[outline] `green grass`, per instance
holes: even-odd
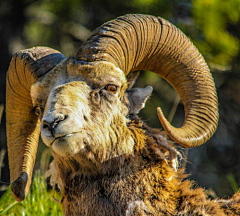
[[[41,174],[37,171],[33,180],[30,191],[26,198],[23,202],[19,202],[15,201],[11,194],[10,186],[8,189],[2,197],[1,196],[0,203],[0,215],[9,216],[36,216],[40,215],[47,216],[59,216],[63,215],[61,207],[61,204],[54,201],[53,196],[53,192],[51,191],[47,191],[46,182],[45,184],[43,177],[39,175]],[[55,193],[56,198],[60,201],[61,198],[59,194]]]
[[[235,194],[239,189],[239,187],[237,182],[236,179],[235,179],[233,174],[231,173],[230,172],[227,176],[227,178],[229,182],[230,183],[232,188]]]

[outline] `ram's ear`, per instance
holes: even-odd
[[[147,88],[134,88],[129,90],[128,93],[128,97],[130,105],[130,110],[129,114],[131,114],[135,115],[139,113],[139,111],[145,107],[145,104],[147,100],[151,94],[153,90],[154,89],[150,86],[145,87]]]

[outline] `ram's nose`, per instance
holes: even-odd
[[[67,119],[68,116],[63,114],[59,114],[61,113],[58,114],[53,116],[49,116],[44,118],[43,117],[42,124],[43,129],[48,131],[51,132],[52,136],[55,137],[55,130],[59,124],[61,122]]]

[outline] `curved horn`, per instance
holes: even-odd
[[[6,119],[7,131],[8,151],[10,172],[10,176],[12,184],[11,189],[12,189],[13,197],[18,201],[22,201],[27,194],[31,183],[32,172],[34,166],[40,130],[40,122],[37,116],[35,115],[33,110],[32,99],[30,95],[30,90],[33,83],[40,77],[51,70],[53,67],[65,58],[62,54],[52,49],[45,47],[37,47],[32,49],[24,50],[15,54],[12,59],[8,70],[6,82]]]
[[[165,118],[160,108],[158,108],[158,116],[164,128],[172,139],[178,143],[186,147],[193,147],[198,146],[204,143],[212,136],[216,129],[218,122],[218,101],[214,81],[207,65],[204,59],[197,49],[185,35],[176,27],[164,19],[147,15],[125,15],[107,23],[96,29],[92,35],[82,46],[77,55],[77,60],[92,61],[108,61],[114,64],[127,74],[134,71],[141,70],[148,70],[156,73],[168,81],[175,89],[179,94],[184,105],[185,111],[185,119],[183,125],[179,128],[173,127]]]

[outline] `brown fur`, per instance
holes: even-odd
[[[164,133],[146,126],[142,126],[141,120],[134,120],[129,124],[129,128],[132,134],[135,138],[135,150],[134,155],[123,156],[111,159],[103,163],[101,168],[93,174],[89,175],[83,173],[74,174],[74,164],[80,163],[72,161],[72,165],[68,165],[68,172],[61,176],[64,185],[62,191],[62,203],[65,215],[126,215],[209,215],[238,215],[240,211],[240,194],[235,194],[232,199],[228,201],[222,200],[209,200],[205,191],[201,188],[195,187],[192,181],[184,180],[186,176],[183,169],[175,171],[169,160],[171,153],[166,147],[162,147],[155,138],[155,134],[164,135]],[[65,162],[60,163],[57,156],[54,157],[59,167],[67,167]],[[165,156],[165,160],[159,155],[159,150]],[[170,141],[169,143],[174,152],[175,151]],[[61,168],[58,172],[62,173]]]

